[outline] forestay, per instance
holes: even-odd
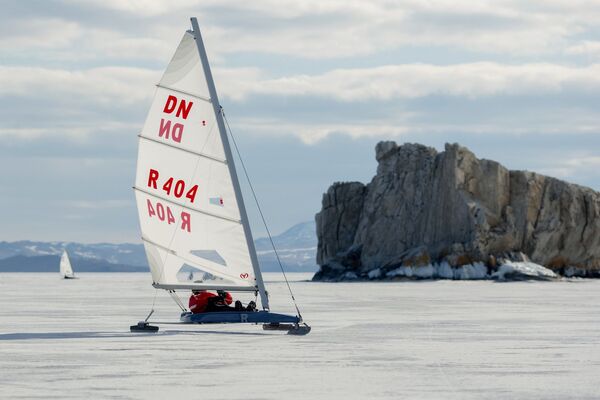
[[[193,33],[186,31],[157,88],[154,99],[140,137],[135,188],[136,198],[143,240],[155,287],[170,289],[182,289],[203,288],[235,290],[257,290],[257,280],[245,231],[229,167],[233,160],[228,160],[224,146],[215,109],[211,101],[206,77]]]

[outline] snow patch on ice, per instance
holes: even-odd
[[[537,264],[530,262],[521,262],[505,261],[492,276],[492,278],[496,278],[500,280],[505,280],[508,278],[517,277],[546,279],[557,278],[557,275],[549,269]]]

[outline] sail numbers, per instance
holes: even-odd
[[[175,112],[175,117],[180,118],[187,119],[193,105],[193,102],[182,99],[179,99],[175,96],[169,95],[162,112],[166,114],[171,114]],[[183,135],[184,125],[178,122],[174,122],[168,119],[161,118],[158,134],[159,137],[167,139],[171,139],[177,143],[181,143]]]
[[[148,180],[147,186],[151,188],[156,189],[160,186],[163,191],[168,195],[173,196],[177,198],[181,198],[185,193],[185,197],[193,203],[196,197],[198,189],[198,184],[194,185],[186,191],[186,182],[180,179],[176,181],[173,177],[169,177],[161,186],[158,182],[160,175],[158,171],[154,169],[149,169]]]
[[[153,204],[151,200],[147,198],[147,204],[148,214],[150,218],[156,217],[160,222],[165,222],[169,225],[176,223],[175,217],[170,207],[163,205],[160,201]],[[180,214],[180,218],[181,224],[180,229],[191,233],[191,216],[189,212],[182,211]]]
[[[193,102],[184,100],[183,99],[179,100],[176,96],[169,95],[166,103],[163,110],[164,113],[171,114],[177,109],[176,113],[176,117],[180,117],[186,120],[193,105]]]

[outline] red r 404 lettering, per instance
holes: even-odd
[[[156,217],[160,222],[165,222],[169,225],[176,223],[176,220],[172,211],[170,207],[164,205],[160,202],[157,201],[154,205],[151,200],[147,198],[147,204],[148,214],[150,218]],[[180,214],[180,218],[181,222],[180,229],[187,232],[191,232],[191,216],[189,212],[182,211]]]
[[[195,200],[198,188],[198,184],[194,185],[186,191],[186,185],[185,181],[181,180],[176,180],[172,177],[169,177],[162,186],[162,190],[168,195],[172,195],[177,198],[181,198],[185,192],[185,197],[193,203]],[[158,182],[160,175],[158,171],[150,168],[148,178],[148,182],[147,186],[158,190]]]

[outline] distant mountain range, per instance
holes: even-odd
[[[273,241],[278,254],[283,266],[286,271],[305,272],[315,272],[319,269],[316,263],[316,255],[317,245],[316,226],[314,221],[309,221],[295,225],[279,235],[273,237]],[[276,256],[270,241],[268,238],[260,238],[255,240],[255,245],[262,271],[270,272],[273,271],[281,271]]]
[[[0,242],[0,272],[58,272],[59,258],[65,248],[68,252],[75,272],[143,272],[148,271],[147,263],[143,245],[130,243],[116,244],[105,243],[93,244],[86,244],[67,242],[48,242],[18,241],[16,242]],[[315,259],[317,241],[314,222],[304,222],[296,225],[279,235],[272,237],[285,270],[289,272],[313,272],[317,270]],[[257,238],[255,243],[260,265],[263,272],[281,271],[268,238]]]

